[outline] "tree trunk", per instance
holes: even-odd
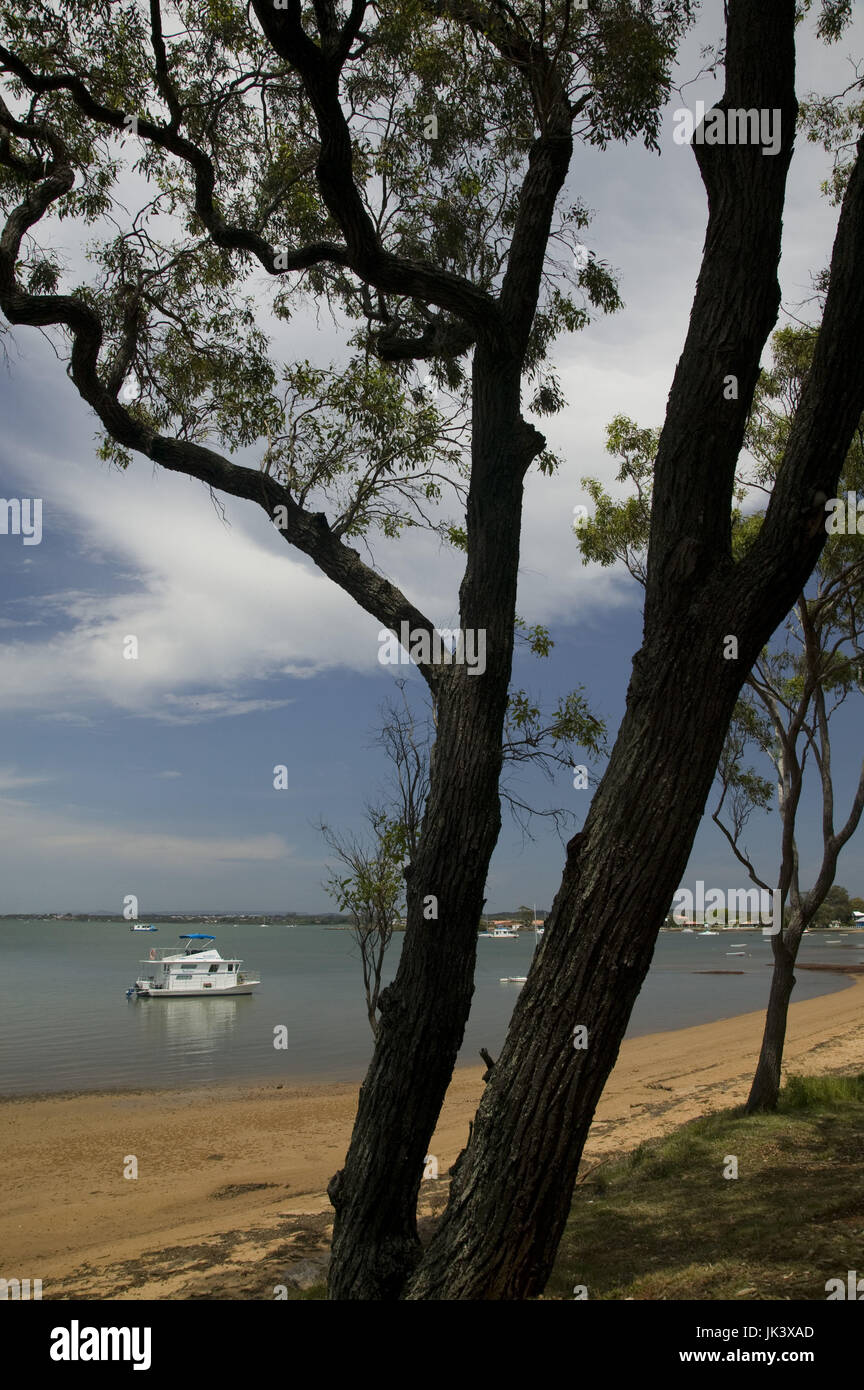
[[[800,934],[790,942],[784,940],[785,932],[771,939],[774,957],[771,986],[759,1059],[746,1106],[747,1113],[776,1110],[781,1080],[781,1071],[790,997],[795,984],[794,968]]]
[[[395,1299],[421,1253],[416,1227],[416,1203],[424,1162],[461,1043],[473,993],[476,942],[488,867],[500,828],[499,782],[504,721],[511,670],[523,475],[542,444],[542,436],[522,422],[519,412],[519,367],[480,345],[474,361],[474,452],[467,518],[470,556],[460,594],[461,627],[486,632],[486,672],[472,675],[465,666],[448,666],[437,693],[437,735],[431,761],[429,794],[418,851],[407,872],[407,927],[397,976],[379,998],[380,1025],[373,1058],[361,1090],[357,1117],[344,1169],[335,1175],[328,1190],[336,1212],[329,1293],[330,1299]],[[438,916],[430,916],[430,897]]]
[[[533,965],[519,998],[504,1049],[491,1073],[442,1223],[404,1295],[410,1299],[521,1299],[539,1294],[546,1283],[569,1210],[577,1169],[594,1110],[617,1055],[633,1005],[651,961],[657,933],[683,873],[736,696],[735,679],[705,684],[706,636],[695,627],[671,638],[643,678],[634,676],[624,722],[581,838],[571,853]],[[587,1028],[586,1047],[574,1030]]]

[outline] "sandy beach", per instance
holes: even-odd
[[[0,1234],[4,1277],[42,1278],[43,1298],[126,1299],[273,1298],[275,1285],[309,1275],[326,1250],[332,1214],[324,1189],[345,1154],[356,1104],[357,1086],[291,1086],[266,1083],[194,1090],[149,1090],[10,1099],[0,1102],[0,1156],[5,1185]],[[666,1132],[697,1115],[739,1104],[746,1098],[761,1035],[764,1014],[753,1013],[727,1020],[625,1041],[592,1128],[582,1168]],[[864,1071],[864,984],[859,977],[839,992],[791,1005],[785,1070],[813,1074]],[[483,1065],[456,1072],[429,1152],[437,1158],[441,1179],[421,1184],[421,1212],[434,1215],[446,1202],[447,1170],[463,1146],[482,1087]],[[139,1176],[123,1177],[133,1155]]]

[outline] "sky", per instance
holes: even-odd
[[[359,832],[365,806],[386,788],[387,766],[374,738],[381,706],[405,675],[417,709],[426,689],[414,668],[379,664],[379,625],[281,538],[258,507],[226,496],[217,507],[206,488],[137,456],[123,473],[96,458],[96,421],[73,388],[48,342],[31,328],[5,335],[8,362],[0,368],[0,497],[42,500],[42,541],[0,534],[0,913],[119,912],[129,895],[147,912],[328,912],[336,909],[324,888],[329,858],[318,825]],[[673,141],[674,109],[720,96],[723,80],[706,75],[673,96],[665,113],[659,156],[636,144],[599,151],[577,145],[564,197],[580,197],[596,214],[583,242],[616,269],[625,308],[558,342],[553,357],[568,402],[541,426],[564,465],[551,479],[533,469],[527,477],[517,612],[529,623],[549,624],[556,645],[547,661],[517,649],[513,685],[539,696],[547,707],[578,685],[613,736],[622,715],[631,661],[641,637],[641,591],[626,573],[582,566],[572,528],[573,507],[588,502],[579,479],[594,475],[614,489],[615,462],[605,453],[605,426],[621,412],[645,426],[660,423],[686,329],[704,238],[706,203],[692,150]],[[799,139],[788,184],[781,280],[784,311],[806,316],[812,276],[829,258],[838,213],[819,194],[827,157]],[[549,821],[536,821],[529,839],[505,810],[487,887],[488,909],[551,904],[563,867],[562,844]],[[441,626],[456,626],[462,558],[428,534],[370,543],[375,564]],[[839,45],[827,50],[803,27],[799,34],[798,93],[839,90],[850,81],[849,54],[862,49],[861,17]],[[683,885],[747,887],[743,874],[710,818],[699,830]],[[340,350],[339,338],[310,312],[294,318],[279,338],[282,352],[326,365]],[[552,785],[535,775],[517,784],[540,807],[563,806],[583,822],[590,798],[563,768]],[[850,710],[837,725],[838,809],[848,804],[861,749],[859,712]],[[708,3],[680,55],[679,82],[699,72],[699,46],[718,39],[723,5]],[[775,881],[779,830],[775,814],[756,817],[746,839],[755,861]],[[819,841],[818,807],[808,792],[800,837],[803,882],[815,871]],[[853,893],[864,893],[864,855],[860,831],[843,853],[837,877]],[[72,264],[80,254],[68,223],[58,237]],[[129,635],[137,638],[138,659],[123,657]],[[288,768],[283,790],[273,787],[278,766]]]

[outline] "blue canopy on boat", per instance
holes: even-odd
[[[195,939],[208,940],[215,940],[214,936],[206,934],[194,933],[196,934],[181,934],[179,940],[191,940]]]

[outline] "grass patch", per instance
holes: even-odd
[[[577,1187],[571,1214],[545,1298],[572,1298],[575,1285],[586,1285],[590,1300],[825,1300],[825,1281],[864,1267],[864,1186],[860,1158],[864,1144],[864,1075],[844,1077],[790,1077],[783,1089],[777,1113],[749,1116],[730,1110],[693,1121],[662,1140],[641,1146],[614,1165],[605,1166]],[[723,1178],[729,1155],[738,1157],[738,1179]]]

